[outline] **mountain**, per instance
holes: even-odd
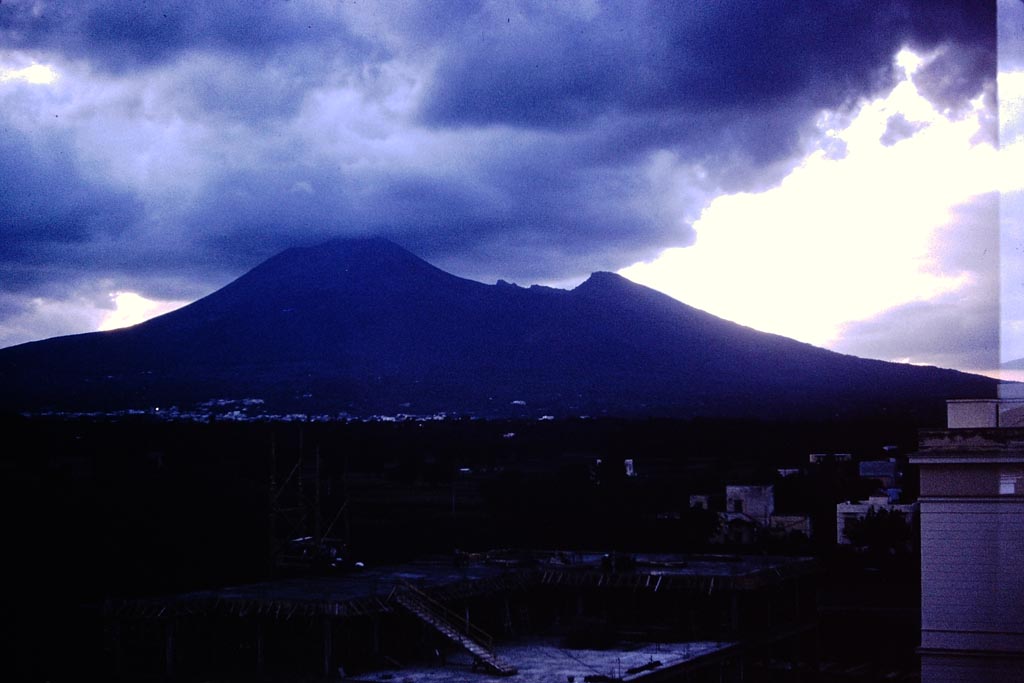
[[[0,350],[0,408],[8,410],[105,410],[191,404],[216,399],[259,398],[267,411],[370,414],[450,412],[485,416],[556,415],[827,417],[865,415],[939,415],[945,399],[995,396],[995,380],[948,370],[889,363],[843,355],[725,321],[611,273],[596,273],[573,290],[480,283],[448,274],[384,239],[354,239],[286,250],[216,292],[188,306],[128,329],[61,337]]]

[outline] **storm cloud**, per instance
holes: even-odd
[[[7,1],[0,5],[0,68],[13,72],[34,62],[52,67],[57,79],[47,84],[0,80],[0,196],[4,311],[19,310],[13,298],[102,279],[151,297],[186,300],[218,286],[281,249],[341,235],[383,235],[460,274],[486,280],[565,281],[595,270],[614,270],[695,239],[691,224],[711,199],[724,192],[759,191],[776,183],[811,149],[824,144],[815,122],[824,110],[839,116],[892,87],[897,75],[894,56],[904,46],[937,55],[918,76],[922,91],[951,112],[993,85],[995,74],[996,4],[952,1],[755,3],[501,2],[421,4],[262,1],[201,3]],[[687,177],[685,189],[664,177]]]

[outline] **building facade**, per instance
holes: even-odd
[[[1019,398],[996,401],[951,401],[948,405],[948,430],[921,430],[918,452],[909,461],[920,466],[921,561],[921,670],[923,683],[945,683],[949,681],[983,681],[995,683],[1020,681],[1024,667],[1024,421],[1019,420],[1024,404]]]

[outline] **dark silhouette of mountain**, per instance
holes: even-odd
[[[940,416],[946,398],[994,396],[995,380],[948,370],[889,363],[843,355],[725,321],[611,273],[596,273],[573,290],[480,283],[447,274],[385,239],[357,239],[286,250],[220,290],[184,308],[127,329],[56,338],[0,350],[0,406],[16,410],[86,410],[179,405],[220,398],[261,398],[267,411],[378,414],[450,412],[488,416],[545,415],[840,417],[883,415]]]

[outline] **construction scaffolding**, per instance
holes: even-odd
[[[342,569],[353,563],[348,553],[350,537],[347,512],[348,504],[344,470],[339,482],[327,478],[327,493],[323,491],[325,482],[320,445],[315,445],[310,456],[304,438],[304,431],[299,429],[297,449],[278,449],[276,436],[271,434],[269,474],[269,544],[272,575],[291,574],[311,571],[326,571]],[[332,510],[329,520],[325,525],[324,508]]]

